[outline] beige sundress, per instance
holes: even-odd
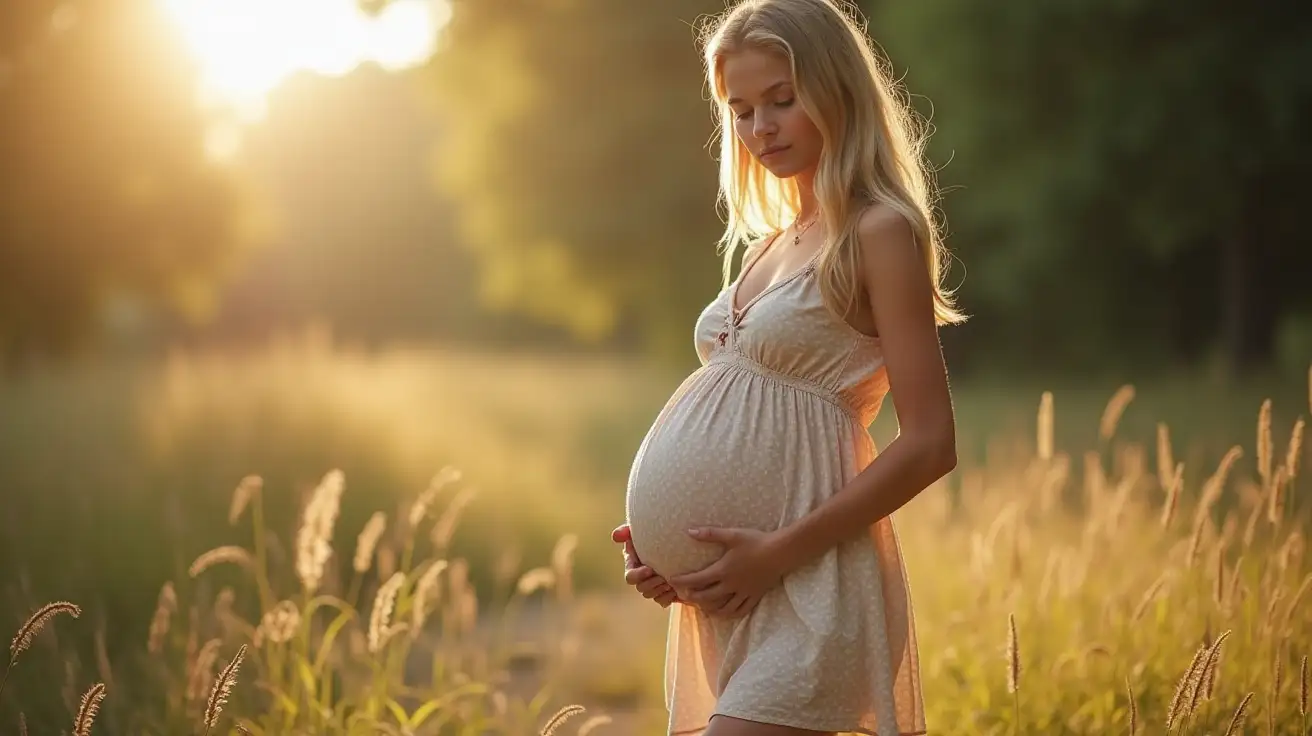
[[[867,430],[889,388],[878,339],[861,333],[823,307],[815,272],[819,251],[800,268],[732,311],[742,275],[717,295],[695,322],[695,347],[701,363],[665,405],[638,449],[628,481],[627,514],[638,557],[662,576],[700,568],[717,558],[723,548],[691,540],[684,530],[693,523],[772,529],[802,517],[871,463],[877,451]],[[668,734],[702,734],[713,714],[815,730],[893,736],[926,733],[912,608],[898,540],[890,518],[871,525],[868,537],[837,545],[814,562],[790,574],[744,619],[714,619],[689,604],[670,607],[665,669],[665,694],[669,715]],[[777,237],[743,268],[744,275],[776,241]]]

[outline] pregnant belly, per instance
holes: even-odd
[[[693,540],[687,533],[688,527],[704,525],[772,530],[779,527],[788,503],[790,480],[785,477],[787,443],[781,433],[788,430],[762,416],[749,422],[750,413],[764,408],[757,404],[747,405],[746,396],[737,396],[730,383],[719,391],[689,391],[676,401],[649,431],[631,470],[626,497],[627,517],[636,551],[642,562],[664,577],[699,569],[715,561],[724,552],[720,545]]]

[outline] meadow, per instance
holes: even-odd
[[[488,354],[420,348],[366,354],[313,333],[249,355],[176,352],[165,360],[70,367],[0,384],[0,480],[5,490],[0,535],[0,629],[16,632],[0,696],[0,730],[7,733],[498,734],[661,734],[664,611],[626,588],[609,530],[623,520],[623,488],[633,450],[681,374],[625,358]],[[1310,584],[1303,423],[1312,411],[1312,374],[1222,388],[1196,376],[1129,384],[1072,379],[1040,386],[964,380],[953,388],[960,426],[960,468],[897,515],[914,597],[930,730],[933,734],[1307,733]],[[871,431],[882,445],[896,432],[891,402]]]

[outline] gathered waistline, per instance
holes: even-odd
[[[749,357],[732,350],[723,350],[713,353],[707,360],[707,367],[719,365],[741,368],[778,383],[813,395],[833,405],[841,410],[860,426],[864,427],[864,421],[859,411],[839,393],[814,382],[774,370]]]

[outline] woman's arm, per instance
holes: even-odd
[[[774,542],[783,575],[810,562],[838,543],[866,534],[869,526],[897,510],[956,466],[954,417],[934,312],[933,284],[908,222],[893,209],[880,205],[867,210],[859,220],[857,232],[861,256],[861,272],[885,360],[900,433],[865,470],[809,514],[779,530]]]

